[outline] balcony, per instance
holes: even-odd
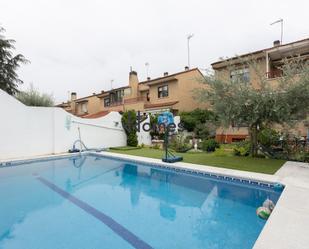
[[[112,102],[107,106],[105,107],[112,107],[119,106],[123,105],[123,101],[114,101],[116,102]]]
[[[268,79],[272,79],[276,78],[284,76],[283,75],[283,74],[282,70],[278,69],[273,69],[273,70],[266,72],[266,76]]]

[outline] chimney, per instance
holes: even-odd
[[[273,46],[276,47],[281,45],[279,40],[275,40],[273,43]]]
[[[131,86],[133,84],[137,84],[139,83],[137,73],[136,71],[130,71],[129,76],[129,85]]]
[[[147,77],[148,82],[151,78],[149,77]]]
[[[73,101],[77,99],[77,95],[76,92],[72,92],[71,95],[71,101]]]
[[[189,66],[185,66],[185,71],[188,71],[189,70]]]
[[[73,114],[77,113],[76,112],[76,105],[75,100],[77,99],[77,95],[76,92],[72,92],[71,95],[70,107],[72,111]]]
[[[164,76],[168,76],[168,72],[164,72]]]
[[[137,72],[131,70],[129,74],[129,85],[131,89],[131,95],[129,96],[133,97],[131,98],[138,97],[139,94],[138,89],[139,80],[138,79]]]
[[[93,93],[93,95],[96,95],[96,93]]]

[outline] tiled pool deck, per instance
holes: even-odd
[[[227,180],[240,179],[253,184],[265,184],[270,186],[274,183],[278,182],[284,184],[285,188],[278,202],[274,211],[264,227],[253,249],[309,249],[309,163],[286,162],[281,169],[277,171],[275,175],[270,175],[215,167],[179,162],[171,164],[163,163],[162,160],[107,152],[99,153],[91,153],[91,154],[118,158],[119,159],[126,159],[144,163],[153,164],[162,167],[171,167],[176,170],[198,172],[221,177],[223,176]],[[17,165],[26,161],[37,160],[47,160],[61,157],[73,156],[66,153],[58,155],[34,157],[15,160],[0,161],[0,166],[5,166]]]

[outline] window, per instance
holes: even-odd
[[[166,85],[158,87],[158,98],[160,98],[167,97],[168,95],[168,85]]]
[[[104,107],[109,107],[110,105],[110,98],[104,98]]]
[[[88,111],[87,107],[87,103],[82,103],[81,105],[81,109],[83,113],[87,113]]]
[[[250,75],[249,68],[243,68],[245,69],[241,69],[233,70],[231,71],[230,76],[232,82],[239,82],[248,83],[250,80]]]
[[[116,91],[115,100],[115,102],[121,102],[123,98],[124,94],[124,90],[123,89],[121,90]]]
[[[118,90],[110,93],[110,101],[111,103],[115,103],[122,102],[124,94],[124,90],[122,89],[120,90]]]

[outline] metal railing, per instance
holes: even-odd
[[[272,70],[268,72],[266,72],[266,76],[269,80],[270,79],[281,77],[283,76],[283,74],[282,70],[278,69],[273,69],[275,70]]]

